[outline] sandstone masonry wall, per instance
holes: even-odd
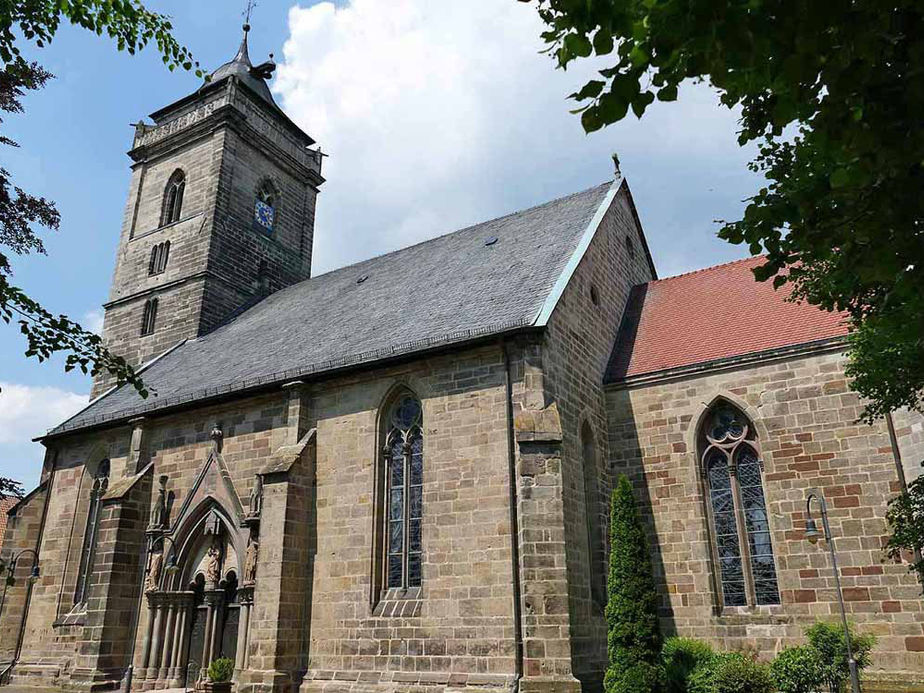
[[[666,631],[706,639],[726,649],[754,647],[765,657],[802,640],[802,629],[817,619],[835,619],[839,614],[828,555],[823,546],[812,546],[803,539],[806,490],[818,487],[828,500],[849,615],[862,631],[877,635],[874,669],[886,675],[924,671],[924,608],[920,586],[904,564],[889,562],[881,549],[887,537],[886,504],[899,490],[898,476],[885,423],[869,426],[855,423],[862,407],[857,395],[848,390],[843,356],[835,351],[719,371],[713,370],[669,381],[607,390],[611,462],[617,471],[631,475],[650,524],[657,577],[662,595],[662,618]],[[696,428],[707,407],[721,396],[740,407],[754,422],[765,467],[764,481],[782,602],[780,606],[720,609],[696,445]]]

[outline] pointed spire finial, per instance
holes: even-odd
[[[244,27],[245,34],[250,30],[250,24],[251,16],[253,9],[257,6],[257,2],[254,0],[248,0],[245,10],[242,14],[245,20]]]

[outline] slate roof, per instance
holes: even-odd
[[[640,285],[632,290],[607,375],[607,382],[618,382],[631,377],[840,337],[847,333],[843,314],[826,312],[808,304],[786,302],[792,288],[787,285],[775,292],[771,282],[757,282],[752,273],[753,268],[763,263],[763,258],[758,256]]]
[[[556,294],[597,221],[613,184],[606,184],[315,277],[272,294],[211,333],[185,343],[157,359],[143,371],[143,380],[156,394],[143,401],[132,388],[124,386],[101,397],[66,422],[48,432],[52,435],[126,418],[149,411],[337,369],[534,326],[549,298]]]

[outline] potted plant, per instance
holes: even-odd
[[[223,657],[212,661],[207,670],[207,679],[203,684],[203,689],[208,693],[230,693],[231,687],[231,680],[234,669],[234,662],[229,658]]]

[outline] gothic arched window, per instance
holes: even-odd
[[[110,470],[110,463],[108,459],[104,459],[98,464],[90,492],[87,520],[81,552],[79,569],[74,596],[74,604],[81,604],[86,601],[89,578],[92,573],[100,520],[100,508],[102,499],[108,487]]]
[[[780,604],[780,599],[767,509],[762,480],[763,464],[760,459],[757,438],[752,426],[743,413],[729,403],[723,401],[714,406],[705,418],[700,436],[702,468],[706,478],[714,557],[717,565],[724,607]]]
[[[585,512],[589,557],[589,575],[591,594],[594,603],[601,607],[606,605],[606,561],[603,531],[604,522],[601,513],[600,493],[596,446],[593,431],[589,423],[585,422],[582,427],[581,432]]]
[[[170,246],[170,241],[166,241],[156,245],[152,248],[149,263],[149,276],[159,274],[165,271],[168,259]]]
[[[141,329],[141,335],[143,336],[151,334],[154,332],[156,321],[158,305],[158,298],[151,298],[146,301],[144,306]]]
[[[185,174],[182,170],[178,169],[171,176],[168,182],[165,190],[161,222],[161,226],[179,221],[181,215],[184,192],[185,192]]]
[[[384,562],[383,570],[384,588],[408,588],[421,586],[422,538],[421,534],[423,467],[422,409],[420,401],[410,393],[403,393],[395,399],[383,420],[384,432],[384,482],[383,486]]]
[[[269,234],[273,232],[275,228],[279,195],[269,180],[264,180],[260,185],[257,192],[254,209],[254,222],[257,228]]]

